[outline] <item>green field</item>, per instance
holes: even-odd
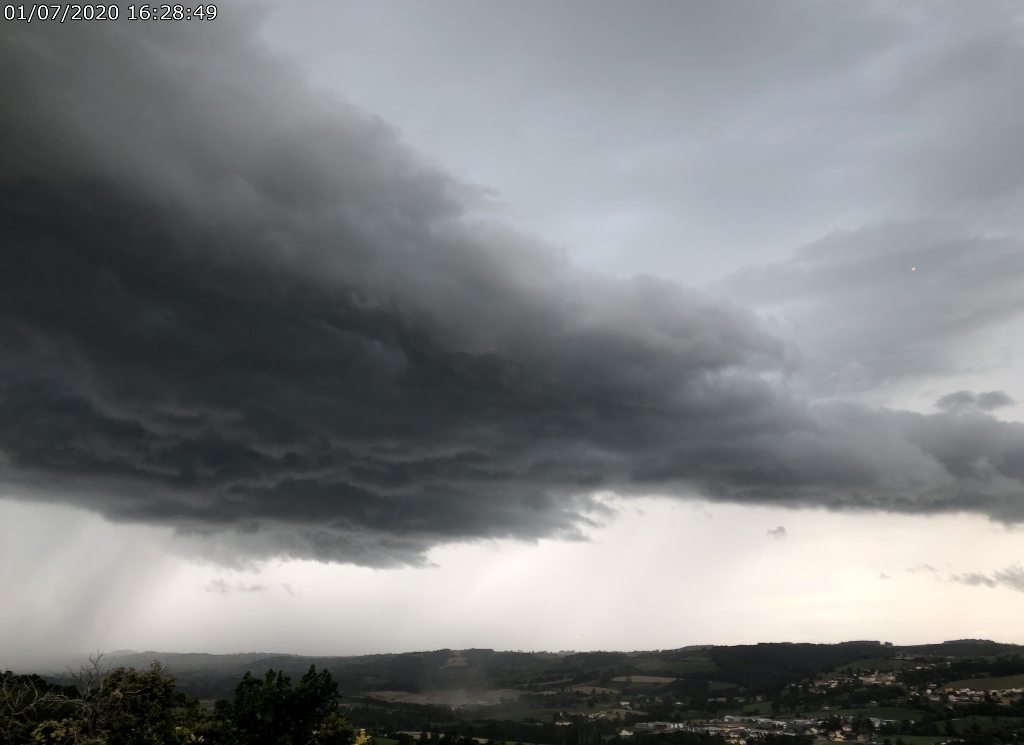
[[[898,720],[920,720],[925,712],[915,709],[899,707],[865,707],[861,708],[852,708],[836,709],[808,712],[809,718],[827,718],[831,716],[847,717],[851,716]]]
[[[877,657],[878,658],[870,658],[850,663],[836,668],[837,672],[851,672],[857,670],[888,672],[910,669],[923,665],[933,664],[925,660],[915,660]],[[822,677],[829,677],[827,674]]]
[[[701,710],[694,710],[690,709],[679,713],[677,718],[684,721],[703,720],[708,719],[708,712]]]
[[[762,701],[745,704],[734,711],[730,712],[735,714],[759,716],[770,715],[772,712],[772,702],[768,701]]]
[[[741,690],[743,688],[734,683],[713,680],[708,682],[708,688],[709,692],[716,692],[730,690],[734,691]]]
[[[702,655],[693,655],[695,656],[671,660],[648,659],[637,662],[634,668],[639,674],[662,675],[669,676],[696,673],[711,673],[718,672],[719,668],[709,657]]]
[[[1015,729],[1024,727],[1024,720],[1020,717],[998,716],[968,716],[954,720],[953,724],[958,734],[968,733],[977,731],[984,732],[997,728],[1008,729]]]
[[[977,678],[953,681],[946,684],[943,687],[958,689],[965,688],[978,691],[984,691],[999,690],[1009,688],[1019,688],[1024,687],[1024,674],[1008,676]]]
[[[497,711],[492,711],[487,718],[496,718],[516,721],[535,720],[545,722],[551,721],[553,715],[560,713],[591,714],[604,711],[608,717],[612,718],[616,716],[623,717],[632,714],[644,715],[644,712],[630,709],[622,709],[617,707],[599,706],[591,708],[582,703],[571,706],[549,707],[503,707]]]
[[[577,693],[588,695],[596,695],[605,694],[615,696],[619,694],[619,690],[611,688],[603,687],[597,685],[581,684],[569,686],[567,690]]]

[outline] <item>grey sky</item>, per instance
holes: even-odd
[[[687,3],[656,0],[642,6],[617,2],[407,3],[400,7],[370,2],[312,3],[274,13],[264,33],[308,66],[316,83],[342,94],[396,125],[412,144],[465,179],[496,189],[509,214],[587,263],[618,273],[655,272],[693,285],[735,270],[739,265],[771,261],[835,229],[936,217],[984,218],[984,231],[1020,226],[1021,155],[1016,140],[1022,121],[1018,6],[1012,3],[761,2]]]
[[[347,2],[276,6],[225,5],[219,20],[203,25],[11,25],[0,40],[0,96],[20,103],[0,117],[0,375],[0,461],[6,494],[24,501],[84,507],[112,521],[174,529],[178,548],[232,567],[279,556],[380,566],[423,565],[439,547],[485,540],[580,539],[615,517],[621,498],[653,495],[745,505],[916,515],[967,512],[1012,525],[1024,520],[1024,425],[1016,421],[1024,254],[1020,220],[1023,32],[1012,4],[779,2],[671,3],[419,3],[400,6]],[[211,577],[210,595],[266,596],[273,582]]]

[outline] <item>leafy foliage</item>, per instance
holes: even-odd
[[[219,701],[212,710],[202,708],[196,699],[175,692],[175,681],[158,662],[145,671],[122,667],[103,671],[98,657],[74,676],[75,687],[62,687],[49,684],[37,676],[21,676],[8,672],[0,674],[0,742],[39,745],[323,745],[369,745],[364,733],[357,734],[338,711],[339,692],[331,674],[311,667],[295,687],[281,671],[268,670],[262,679],[247,673],[236,687],[234,702]]]
[[[354,740],[352,728],[338,722],[337,705],[339,697],[336,684],[327,670],[318,673],[312,665],[296,687],[292,687],[290,679],[280,671],[269,670],[261,680],[247,673],[236,688],[232,719],[237,730],[238,742],[247,745],[296,745],[312,742],[334,745],[346,745]]]

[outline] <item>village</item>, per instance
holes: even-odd
[[[616,734],[616,739],[637,741],[651,738],[680,740],[686,735],[713,737],[734,745],[786,738],[817,743],[832,742],[898,743],[928,745],[963,742],[965,736],[978,736],[998,725],[1024,729],[1024,674],[941,682],[947,673],[945,664],[931,662],[922,664],[905,664],[901,670],[860,670],[825,674],[812,681],[786,686],[775,698],[761,694],[708,696],[705,705],[732,712],[714,716],[687,714],[654,720],[638,719],[647,707],[664,709],[667,697],[648,694],[619,695],[618,710],[565,714],[555,724],[564,728],[580,721],[620,720],[621,712],[628,712]],[[670,703],[681,708],[685,702],[676,699]],[[927,679],[930,671],[936,679]],[[768,716],[760,711],[776,712]]]

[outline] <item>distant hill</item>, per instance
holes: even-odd
[[[938,644],[907,646],[897,648],[903,653],[912,656],[975,657],[1021,653],[1022,645],[1000,643],[988,640],[974,639],[962,639],[942,642]]]
[[[360,696],[376,691],[423,693],[439,691],[475,691],[511,689],[537,693],[575,685],[608,686],[654,678],[671,689],[682,690],[698,686],[731,684],[751,691],[770,690],[856,662],[901,657],[924,658],[976,658],[1023,653],[1024,646],[969,639],[923,645],[897,646],[876,641],[856,641],[833,644],[776,643],[730,646],[691,646],[673,650],[621,652],[515,652],[486,649],[442,650],[406,653],[337,657],[303,656],[279,653],[210,654],[120,650],[104,656],[104,665],[146,668],[154,661],[162,662],[176,678],[179,689],[204,698],[227,697],[245,671],[261,674],[271,667],[292,676],[301,676],[311,665],[330,670],[345,695]],[[59,666],[55,659],[22,671],[43,673],[52,680],[66,683],[68,668],[74,669],[86,656],[65,657]],[[9,662],[0,657],[0,669]]]

